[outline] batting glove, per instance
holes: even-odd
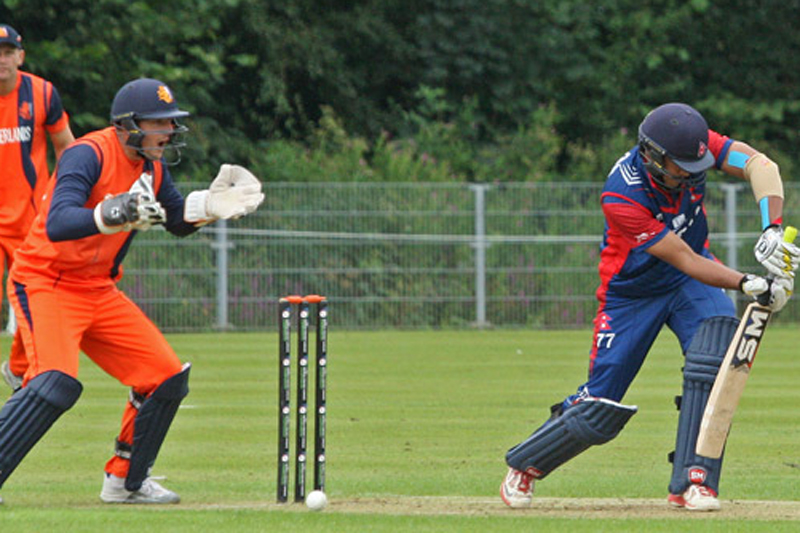
[[[166,222],[166,212],[152,194],[145,192],[127,192],[116,195],[109,195],[101,202],[95,206],[93,214],[96,225],[99,231],[104,234],[113,234],[121,231],[142,230],[149,230],[153,224],[162,224]]]
[[[787,278],[793,278],[800,262],[800,249],[795,244],[784,242],[784,230],[779,226],[773,225],[765,229],[756,243],[754,250],[755,257],[767,270],[772,276]]]
[[[741,292],[750,296],[764,306],[769,308],[774,312],[780,311],[786,304],[790,298],[793,291],[794,280],[790,278],[783,278],[769,279],[751,274],[747,274],[740,280],[739,285]]]
[[[186,198],[184,213],[184,219],[189,223],[202,222],[218,219],[235,219],[254,212],[264,199],[261,182],[243,166],[223,164],[218,174],[207,190],[195,191],[189,194]]]

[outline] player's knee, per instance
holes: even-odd
[[[153,392],[152,396],[154,399],[169,400],[181,400],[189,393],[188,384],[189,376],[191,365],[188,363],[183,366],[181,370],[162,382]]]
[[[603,444],[615,438],[627,422],[637,411],[636,406],[626,406],[610,400],[595,398],[589,398],[580,401],[563,410],[557,408],[553,410],[553,416],[525,441],[510,450],[506,456],[507,463],[514,468],[531,472],[539,479],[543,478],[562,464],[594,445]]]
[[[184,372],[186,365],[182,365],[178,359],[174,359],[154,367],[149,367],[147,373],[140,378],[132,381],[132,388],[133,394],[148,397],[163,385]]]
[[[52,370],[38,375],[30,380],[26,388],[43,400],[54,407],[62,411],[66,411],[72,407],[82,393],[82,386],[78,380],[63,372],[56,370]]]
[[[591,398],[579,402],[562,413],[563,424],[575,438],[592,445],[603,444],[615,438],[629,420],[639,409],[635,406],[627,406],[614,401],[602,398]]]
[[[705,320],[698,329],[686,352],[686,359],[684,369],[684,376],[686,380],[703,383],[713,383],[731,340],[740,322],[734,317],[724,316],[717,316]]]

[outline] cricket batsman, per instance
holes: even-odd
[[[143,78],[126,83],[116,94],[111,109],[111,126],[83,136],[63,152],[31,230],[18,251],[6,285],[30,363],[21,388],[0,409],[0,488],[53,423],[78,400],[83,387],[77,378],[80,350],[130,390],[113,456],[106,464],[100,500],[109,503],[177,503],[180,497],[151,478],[149,474],[182,399],[188,394],[190,364],[181,362],[158,329],[116,285],[123,273],[121,264],[137,232],[161,225],[175,236],[187,236],[213,220],[238,218],[255,211],[264,198],[259,181],[244,167],[224,164],[208,189],[190,193],[185,200],[175,187],[166,162],[179,159],[180,135],[188,130],[179,121],[190,114],[180,109],[169,87],[159,80]]]
[[[783,184],[777,164],[750,146],[709,129],[705,118],[690,105],[669,102],[650,111],[638,129],[639,144],[620,158],[610,171],[600,199],[605,221],[599,268],[598,306],[590,352],[588,379],[574,394],[551,407],[551,416],[532,435],[506,452],[508,472],[501,486],[501,497],[508,506],[518,508],[531,506],[534,483],[586,449],[613,440],[636,412],[638,407],[620,404],[661,329],[667,325],[677,337],[684,353],[683,384],[668,501],[673,506],[693,511],[719,510],[718,492],[722,460],[695,455],[695,443],[708,396],[738,322],[733,304],[722,289],[735,289],[760,300],[775,313],[784,307],[793,290],[800,249],[782,239]],[[755,247],[755,258],[769,271],[769,277],[741,273],[722,264],[709,252],[708,229],[704,199],[706,192],[706,172],[713,168],[749,182],[759,208],[762,233]]]

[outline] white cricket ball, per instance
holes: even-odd
[[[320,511],[325,508],[328,502],[327,497],[325,493],[319,490],[314,490],[308,494],[305,500],[306,506],[311,510],[316,511]]]

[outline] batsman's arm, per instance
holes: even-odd
[[[725,289],[740,289],[740,282],[744,274],[728,267],[723,264],[705,257],[695,252],[679,237],[674,233],[670,231],[658,242],[647,249],[648,253],[669,264],[693,278],[708,285]]]

